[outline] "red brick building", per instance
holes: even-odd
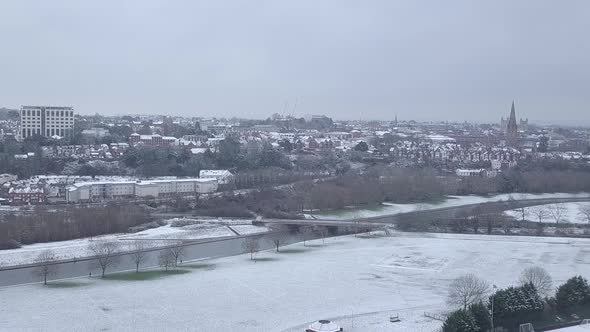
[[[35,188],[10,188],[9,193],[9,200],[11,204],[16,205],[39,204],[44,203],[46,197],[43,189]]]

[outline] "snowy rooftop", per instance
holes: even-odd
[[[199,174],[201,176],[199,177],[208,176],[223,176],[232,175],[230,174],[232,173],[227,170],[201,170]]]
[[[310,330],[314,332],[338,332],[340,331],[340,327],[336,324],[328,320],[320,320],[316,322],[315,322],[308,327],[308,330]]]

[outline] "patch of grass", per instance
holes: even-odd
[[[171,269],[167,271],[161,270],[155,270],[135,272],[127,272],[111,274],[104,277],[105,280],[130,281],[137,281],[152,280],[164,277],[175,275],[185,274],[191,272],[189,270],[177,269]]]
[[[58,281],[56,282],[48,282],[47,285],[43,285],[46,287],[53,288],[71,288],[88,286],[89,284],[84,282],[66,281]]]
[[[254,258],[254,261],[258,262],[262,262],[273,261],[279,260],[278,258],[274,257],[263,257],[261,258]]]
[[[356,237],[358,238],[371,239],[385,237],[387,236],[385,234],[367,233],[362,233],[364,234],[358,234]]]
[[[184,268],[197,269],[212,270],[216,268],[216,265],[211,263],[190,263],[188,264],[183,264],[182,267]]]
[[[277,253],[282,254],[280,253],[288,254],[303,253],[308,251],[302,248],[286,248],[284,249],[279,249],[281,250]]]

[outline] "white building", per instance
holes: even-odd
[[[227,170],[201,170],[199,173],[199,178],[204,179],[215,179],[220,184],[229,184],[234,182],[234,175],[230,172]]]
[[[99,138],[102,138],[108,135],[109,134],[109,130],[104,128],[92,128],[88,129],[85,129],[81,131],[82,135]]]
[[[190,178],[188,179],[172,179],[137,181],[114,181],[84,182],[76,183],[66,189],[66,199],[69,202],[113,200],[143,197],[153,197],[182,196],[211,193],[216,191],[218,187],[217,181],[213,179],[209,179]]]
[[[20,134],[22,138],[38,135],[48,137],[57,136],[64,137],[68,137],[72,135],[74,126],[74,112],[72,107],[35,106],[22,106],[20,112]]]
[[[483,177],[485,174],[485,169],[456,169],[456,175],[462,177],[471,177],[476,176]]]

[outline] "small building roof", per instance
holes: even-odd
[[[307,331],[318,332],[340,332],[340,326],[328,320],[319,320],[308,327]]]

